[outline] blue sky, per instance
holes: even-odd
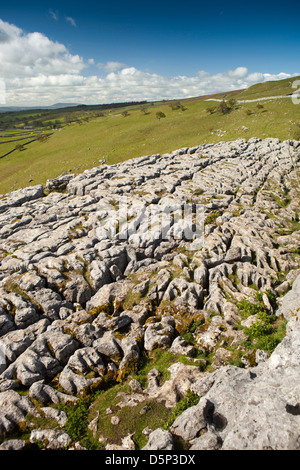
[[[207,2],[193,0],[171,1],[114,0],[106,1],[48,1],[38,2],[17,0],[0,5],[0,78],[6,82],[6,104],[51,104],[56,101],[102,102],[137,99],[180,98],[237,88],[242,88],[259,81],[289,77],[300,73],[300,30],[299,25],[300,1],[275,2],[254,0],[250,2],[214,0]],[[25,52],[22,57],[16,52],[17,47]]]

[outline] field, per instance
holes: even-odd
[[[300,87],[293,88],[293,82],[300,79],[297,77],[293,77],[295,78],[290,78],[283,80],[261,83],[254,85],[246,90],[242,91],[239,95],[239,99],[255,99],[264,97],[275,96],[281,96],[295,92]]]
[[[80,173],[86,169],[99,165],[104,161],[108,164],[114,164],[127,159],[149,154],[170,152],[178,148],[241,138],[247,139],[254,136],[259,138],[276,137],[282,140],[299,137],[300,106],[294,105],[291,99],[272,99],[260,102],[234,104],[225,113],[218,109],[219,102],[208,101],[203,97],[186,100],[131,105],[99,111],[96,107],[82,107],[76,111],[69,108],[59,115],[49,114],[46,122],[37,122],[44,127],[24,128],[41,118],[39,111],[0,114],[0,126],[18,116],[19,122],[15,128],[0,130],[0,157],[13,150],[10,154],[0,159],[0,195],[28,185],[45,184],[46,180],[57,176],[64,172]],[[228,99],[240,100],[285,94],[295,91],[291,86],[292,79],[255,85],[247,90],[228,94]],[[157,118],[157,112],[163,113],[165,117]],[[226,94],[219,94],[221,100]]]

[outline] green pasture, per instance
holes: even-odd
[[[299,83],[297,88],[293,88],[293,83],[300,80],[300,76],[277,81],[273,81],[262,83],[256,84],[245,90],[236,95],[236,99],[254,99],[272,96],[281,96],[289,94],[294,92],[300,88]]]
[[[79,173],[89,168],[100,165],[103,160],[108,164],[114,164],[130,158],[157,153],[163,154],[182,147],[190,147],[206,143],[234,140],[240,138],[248,139],[253,136],[261,138],[274,137],[284,140],[297,137],[299,133],[300,105],[296,105],[289,99],[275,99],[259,102],[236,104],[231,111],[226,114],[218,111],[219,102],[207,101],[201,97],[182,101],[184,108],[172,109],[170,101],[140,106],[126,107],[127,116],[123,115],[124,108],[107,111],[101,117],[94,117],[93,113],[85,114],[89,120],[82,120],[66,125],[61,130],[53,130],[53,134],[45,142],[37,141],[30,144],[22,150],[17,150],[6,157],[0,159],[0,194],[30,185],[43,184],[49,179],[68,171]],[[8,134],[7,130],[0,132],[0,156],[24,141],[15,142],[11,144],[1,144],[1,134]],[[274,94],[275,84],[279,90],[278,82],[270,82],[269,96]],[[166,116],[158,120],[156,115],[160,111]],[[234,99],[242,99],[242,92],[233,96]],[[281,89],[287,85],[283,84]]]

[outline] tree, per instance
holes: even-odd
[[[182,104],[178,101],[171,103],[170,106],[172,110],[175,110],[180,109],[181,105]]]
[[[166,116],[163,112],[159,111],[156,113],[156,116],[159,121],[161,118],[165,118]]]
[[[231,108],[225,100],[223,100],[220,104],[217,109],[217,111],[223,114],[224,115],[230,112],[232,108]]]
[[[48,140],[49,136],[48,134],[38,134],[35,136],[35,140],[41,142],[46,142]]]
[[[18,144],[17,146],[16,144],[15,150],[24,151],[25,149],[24,145],[20,144]]]
[[[237,104],[236,100],[232,99],[227,102],[224,100],[221,102],[217,109],[217,111],[225,115],[229,113],[235,109]]]

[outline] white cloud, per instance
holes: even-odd
[[[102,63],[98,63],[97,66],[101,69],[108,73],[113,72],[114,72],[121,69],[122,68],[126,67],[126,64],[120,62],[114,61],[109,61],[104,64]]]
[[[0,18],[0,43],[5,43],[10,42],[11,39],[16,36],[20,35],[22,32],[22,30],[14,25],[8,23],[3,21]]]
[[[237,67],[235,70],[231,71],[231,70],[227,72],[229,77],[240,78],[240,79],[246,77],[248,74],[248,69],[245,67]]]
[[[235,69],[215,74],[201,70],[193,76],[180,75],[168,77],[130,67],[120,62],[114,61],[97,64],[103,75],[86,76],[82,73],[85,68],[95,64],[94,58],[90,58],[85,61],[82,57],[70,53],[65,45],[51,40],[40,32],[24,33],[20,28],[0,20],[0,79],[5,80],[6,90],[6,105],[25,105],[29,106],[50,105],[56,102],[78,102],[88,104],[144,100],[151,101],[166,99],[180,99],[244,88],[259,82],[282,79],[298,75],[283,73],[273,74],[257,72],[249,74],[248,69],[241,65]]]
[[[5,22],[0,19],[0,58],[1,68],[0,72],[3,79],[8,79],[18,77],[28,77],[37,76],[40,74],[54,74],[56,75],[68,73],[73,74],[80,73],[86,65],[83,60],[79,55],[72,55],[63,44],[53,41],[41,33],[37,32],[29,33],[25,33],[20,29],[15,26]]]
[[[76,27],[77,26],[76,21],[71,17],[67,16],[66,15],[65,20],[70,23],[73,27]]]
[[[4,81],[0,79],[0,105],[5,105],[6,103],[6,94],[5,83]]]

